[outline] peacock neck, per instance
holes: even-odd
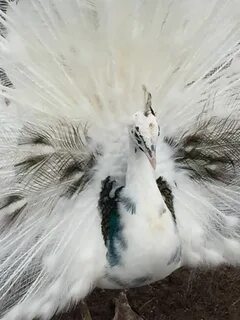
[[[129,192],[131,188],[133,192],[139,191],[139,187],[141,189],[149,187],[152,185],[156,184],[155,176],[155,172],[147,157],[144,152],[140,150],[137,146],[135,146],[134,142],[130,140],[129,147],[129,153],[127,170],[126,179],[126,187],[127,185]]]

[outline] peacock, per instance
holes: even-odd
[[[0,41],[0,236],[0,320],[18,320],[49,319],[55,314],[81,301],[96,287],[108,289],[124,289],[146,285],[162,279],[183,266],[196,267],[205,266],[214,268],[222,264],[240,265],[240,8],[239,0],[180,0],[15,0],[0,1],[1,36]]]

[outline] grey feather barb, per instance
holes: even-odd
[[[196,181],[209,182],[217,181],[224,184],[235,184],[240,180],[238,175],[240,164],[240,128],[239,123],[237,120],[229,118],[225,119],[221,119],[217,117],[213,117],[208,120],[202,120],[200,119],[196,125],[183,133],[179,138],[173,137],[166,137],[165,140],[173,149],[176,166],[186,171],[192,179]]]
[[[89,140],[87,133],[87,127],[79,124],[67,123],[63,121],[59,121],[54,125],[42,124],[40,125],[27,123],[20,131],[18,142],[18,148],[23,151],[16,153],[14,168],[15,166],[16,182],[13,186],[7,199],[3,199],[0,210],[2,213],[12,205],[16,204],[20,199],[26,199],[27,203],[12,212],[12,219],[9,217],[8,221],[12,223],[27,207],[28,199],[34,199],[35,205],[39,200],[39,195],[48,195],[49,199],[52,197],[56,202],[60,197],[70,197],[82,191],[90,181],[92,177],[92,169],[96,162],[96,155],[88,148]]]

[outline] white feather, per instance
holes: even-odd
[[[186,132],[193,133],[199,124],[214,117],[233,120],[235,125],[227,129],[228,121],[222,128],[237,134],[240,129],[239,85],[240,57],[240,4],[238,0],[183,0],[179,1],[163,0],[70,0],[21,0],[16,3],[9,2],[8,12],[0,14],[0,21],[7,30],[7,37],[0,37],[0,64],[7,76],[0,86],[1,103],[0,162],[0,176],[1,200],[16,193],[24,195],[19,201],[0,210],[0,315],[4,320],[31,319],[37,316],[47,320],[52,314],[85,297],[98,284],[103,284],[107,266],[106,250],[101,232],[101,217],[98,211],[98,199],[102,180],[111,175],[122,184],[125,180],[129,154],[127,127],[131,114],[144,107],[142,86],[146,85],[151,94],[161,130],[161,137],[175,137],[176,143],[183,141]],[[138,243],[139,247],[132,246],[124,257],[131,267],[119,271],[131,279],[136,269],[141,277],[142,270],[162,268],[157,275],[158,279],[172,272],[165,264],[168,257],[167,244],[173,249],[180,243],[182,251],[182,260],[173,269],[183,265],[197,266],[201,265],[240,264],[240,226],[239,221],[240,167],[238,161],[233,183],[214,181],[195,181],[189,177],[189,171],[178,166],[173,147],[160,138],[157,149],[156,179],[161,175],[172,188],[178,233],[172,237],[172,224],[167,220],[169,234],[161,248],[161,233],[154,239],[148,228],[144,229],[145,218],[139,219],[133,215],[126,223],[125,233],[132,244]],[[95,164],[95,174],[89,185],[75,198],[68,199],[61,197],[73,180],[61,181],[59,173],[74,156],[81,162],[97,150],[101,156]],[[46,137],[46,131],[51,133],[48,138],[53,142],[50,146],[17,145],[26,123]],[[74,132],[68,131],[68,124],[74,125],[79,122],[89,124],[88,136],[79,150],[74,143]],[[33,156],[47,156],[33,171],[23,171],[16,177],[15,165]],[[13,225],[9,224],[10,212],[23,208]],[[163,200],[160,195],[149,200],[152,210]],[[42,180],[44,164],[51,169],[50,177]],[[143,234],[132,233],[132,225],[142,226]],[[208,169],[212,171],[216,170],[216,165],[210,163]],[[238,143],[234,157],[240,155]],[[214,125],[210,123],[210,131],[216,132]],[[66,125],[53,127],[60,121]],[[162,259],[162,264],[155,264],[154,256],[158,262]],[[56,162],[51,158],[58,154]],[[186,151],[191,152],[191,145]]]

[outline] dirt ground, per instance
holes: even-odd
[[[129,290],[127,294],[131,307],[145,320],[240,320],[240,269],[236,269],[225,267],[215,271],[203,271],[179,270],[162,281],[152,285],[136,289]],[[88,297],[88,305],[92,315],[92,320],[112,320],[114,313],[114,298],[118,297],[120,291],[102,290],[96,290]],[[79,309],[78,307],[70,313],[58,315],[54,320],[81,320]]]

